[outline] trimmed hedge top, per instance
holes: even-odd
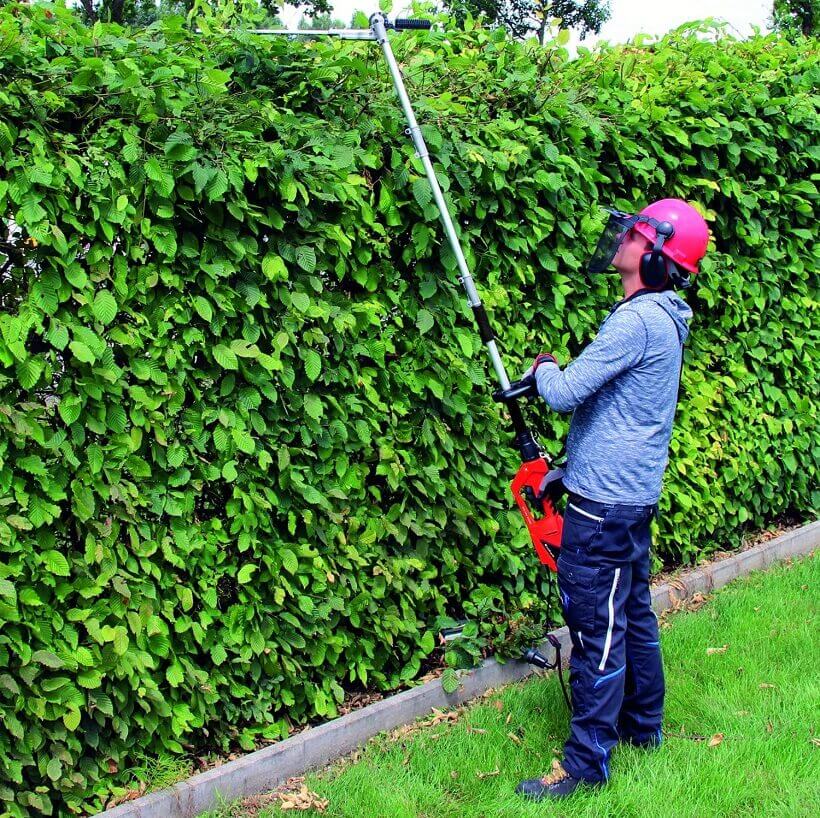
[[[420,675],[439,616],[468,616],[493,649],[502,650],[521,626],[543,617],[545,580],[507,491],[517,463],[507,426],[490,396],[491,380],[436,219],[437,214],[378,51],[367,44],[298,43],[243,34],[190,34],[178,18],[137,33],[101,24],[85,29],[66,9],[9,5],[0,10],[0,250],[0,504],[0,813],[15,816],[96,809],[110,790],[113,773],[144,752],[252,746],[310,718],[333,716],[347,689],[363,684],[387,691]],[[566,361],[588,342],[617,294],[616,280],[582,276],[604,203],[631,210],[666,194],[692,200],[710,221],[715,243],[689,300],[695,311],[658,537],[658,552],[667,562],[687,562],[781,516],[816,510],[818,357],[816,196],[818,48],[771,37],[707,42],[681,30],[653,46],[608,48],[566,63],[560,51],[477,31],[395,36],[394,43],[511,371],[542,348]],[[569,418],[534,410],[547,448],[558,453]]]

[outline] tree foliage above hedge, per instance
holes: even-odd
[[[285,736],[293,724],[333,715],[346,690],[361,684],[388,690],[416,677],[433,650],[437,617],[468,615],[497,649],[521,623],[544,613],[545,581],[507,492],[516,463],[507,425],[489,396],[491,380],[436,221],[436,212],[377,50],[366,44],[298,43],[211,32],[196,37],[174,17],[138,33],[100,24],[86,29],[65,9],[9,5],[0,10],[0,251],[0,625],[0,801],[12,816],[94,808],[137,753],[237,746]],[[695,201],[711,222],[715,246],[689,299],[695,310],[659,533],[659,553],[669,562],[687,562],[781,516],[816,509],[818,359],[816,194],[818,50],[771,37],[710,43],[680,31],[653,46],[606,49],[566,64],[558,52],[480,30],[395,37],[394,43],[512,373],[537,350],[552,349],[564,362],[588,341],[616,296],[615,281],[582,276],[603,202],[630,210],[665,194]],[[569,420],[541,410],[536,413],[547,447],[557,454]]]

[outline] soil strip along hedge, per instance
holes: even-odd
[[[86,29],[66,9],[11,5],[0,10],[0,267],[0,801],[11,816],[95,808],[137,752],[224,749],[284,737],[293,724],[333,715],[346,690],[366,685],[386,691],[416,677],[434,649],[437,617],[467,615],[494,652],[513,652],[543,618],[545,581],[506,491],[516,458],[490,392],[484,359],[441,239],[427,183],[404,138],[401,115],[377,53],[366,44],[294,43],[239,34],[191,34],[177,18],[140,33],[102,24]],[[658,541],[665,562],[683,562],[754,527],[816,507],[818,363],[816,203],[817,43],[761,38],[711,43],[679,31],[653,47],[608,49],[567,64],[559,51],[479,31],[398,37],[394,43],[508,361],[547,348],[566,361],[586,343],[616,296],[615,281],[581,276],[604,202],[629,210],[663,194],[692,199],[710,219],[716,245],[690,299],[695,311]],[[543,411],[538,418],[545,442],[557,453],[569,420]]]

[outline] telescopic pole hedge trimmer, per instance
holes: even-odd
[[[556,561],[561,540],[562,520],[555,504],[560,489],[561,469],[551,467],[551,462],[524,419],[518,400],[537,395],[531,378],[510,383],[498,349],[495,337],[468,266],[444,197],[388,38],[388,30],[408,30],[431,29],[431,23],[425,20],[397,19],[390,23],[383,13],[374,13],[369,19],[370,29],[285,30],[281,29],[257,29],[255,34],[316,37],[327,36],[353,40],[374,40],[381,46],[397,94],[408,123],[405,133],[411,137],[418,157],[423,164],[446,235],[458,265],[460,282],[465,290],[480,336],[486,347],[499,385],[492,397],[506,405],[514,430],[514,443],[520,453],[522,464],[511,484],[512,493],[522,514],[539,559],[552,573],[557,571]],[[550,663],[534,649],[525,653],[527,661],[545,668],[560,667],[560,647],[556,640],[550,639],[556,650],[556,662]]]

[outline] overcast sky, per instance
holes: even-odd
[[[624,42],[640,32],[659,35],[688,21],[713,17],[723,19],[735,29],[738,35],[750,35],[753,24],[766,29],[772,6],[772,0],[684,0],[680,2],[649,2],[645,0],[611,0],[612,15],[601,31],[600,38],[615,42]],[[378,0],[333,0],[334,15],[348,24],[355,9],[360,9],[369,14],[378,8]],[[301,14],[289,7],[283,16],[287,25],[295,25]],[[584,41],[583,45],[590,45],[597,39],[593,36]],[[396,2],[394,11],[401,9],[401,2]]]

